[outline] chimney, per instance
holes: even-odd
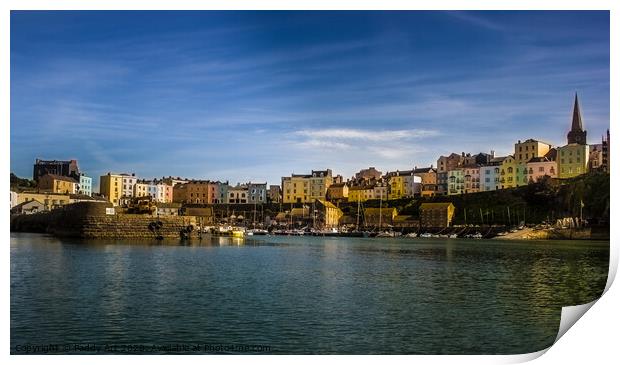
[[[493,150],[491,150],[490,153],[491,158],[495,158],[495,151]]]

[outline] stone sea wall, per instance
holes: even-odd
[[[100,216],[88,216],[83,218],[79,236],[83,238],[117,238],[139,239],[170,238],[181,238],[182,235],[187,235],[188,238],[195,236],[196,221],[195,217],[185,216],[163,217],[155,217],[138,215],[118,214],[120,215]],[[188,229],[189,225],[193,227]]]
[[[48,233],[60,236],[78,237],[92,239],[104,238],[123,239],[150,239],[163,238],[168,239],[191,238],[197,236],[196,223],[196,217],[190,216],[155,217],[149,215],[119,214],[107,215],[105,209],[113,206],[108,203],[97,203],[84,202],[69,205],[52,211],[29,215],[11,216],[10,231]]]

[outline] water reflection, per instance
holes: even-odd
[[[269,344],[275,353],[516,353],[535,351],[551,345],[557,332],[561,307],[589,302],[600,295],[606,283],[609,252],[608,242],[518,242],[442,240],[411,240],[315,237],[259,236],[245,238],[213,237],[187,241],[99,241],[61,240],[41,235],[11,234],[11,346],[28,342],[117,342],[159,344],[181,342]]]

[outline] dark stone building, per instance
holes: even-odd
[[[66,161],[60,160],[48,160],[36,159],[35,162],[33,172],[33,180],[38,181],[40,177],[49,174],[62,176],[71,177],[79,181],[79,169],[77,160],[70,160]]]
[[[454,215],[455,209],[454,205],[451,203],[423,203],[420,207],[420,223],[421,227],[436,228],[445,227],[449,227],[452,221]]]

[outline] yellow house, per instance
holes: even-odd
[[[369,185],[365,185],[363,186],[353,186],[349,188],[348,197],[348,202],[364,202],[368,200],[373,199],[374,193],[374,187]]]
[[[320,220],[325,228],[331,228],[338,227],[339,221],[343,214],[341,210],[332,203],[322,199],[317,199],[317,207],[319,211],[319,216]]]
[[[516,187],[516,172],[517,164],[513,156],[509,155],[502,162],[500,166],[500,185],[501,189]]]
[[[329,169],[325,170],[312,170],[311,174],[300,175],[298,174],[293,174],[289,177],[282,177],[282,195],[284,203],[306,203],[313,202],[317,199],[325,199],[326,197],[327,190],[333,183],[332,171]]]
[[[516,162],[521,165],[526,165],[532,158],[541,157],[545,156],[549,151],[552,148],[550,144],[536,140],[532,139],[527,140],[522,142],[519,140],[515,145],[514,156],[513,156]]]
[[[406,196],[406,186],[405,175],[400,172],[398,170],[394,172],[387,172],[386,176],[389,182],[389,186],[388,199],[392,200],[393,199],[398,199],[402,198]]]
[[[71,203],[70,195],[66,194],[46,192],[23,192],[18,194],[17,203],[18,204],[31,201],[37,201],[44,205],[44,210],[51,210]]]
[[[40,190],[50,191],[54,193],[73,194],[77,191],[78,181],[70,177],[58,175],[51,174],[47,174],[40,177],[38,184]]]
[[[589,145],[581,144],[572,143],[558,148],[557,161],[559,178],[570,178],[578,176],[587,172],[588,161],[589,159]]]
[[[109,201],[115,206],[119,205],[119,201],[122,195],[123,176],[118,174],[113,174],[109,173],[100,177],[100,193]]]

